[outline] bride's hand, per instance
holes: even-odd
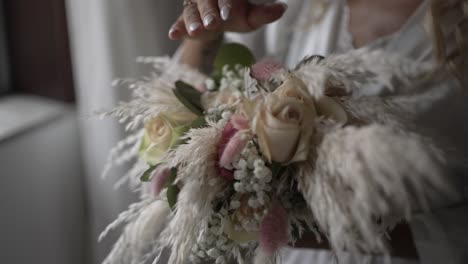
[[[257,29],[266,24],[276,21],[284,14],[286,7],[285,3],[278,2],[256,5],[250,3],[246,0],[184,0],[184,11],[169,30],[169,37],[174,40],[186,37],[197,38],[214,38],[221,32],[227,31],[236,32],[249,32]]]

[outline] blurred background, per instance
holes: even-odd
[[[99,263],[110,249],[115,237],[110,237],[100,243],[96,242],[98,235],[135,197],[124,187],[116,191],[113,186],[125,169],[115,170],[105,180],[100,177],[109,150],[124,133],[115,120],[91,120],[87,117],[97,110],[109,109],[119,101],[128,98],[128,91],[110,86],[114,79],[138,77],[148,73],[150,69],[136,63],[136,57],[172,54],[179,44],[167,39],[167,31],[176,16],[180,13],[181,1],[145,0],[45,0],[37,1],[15,0],[0,0],[0,243],[0,263],[16,264],[23,263],[46,263],[50,264]]]

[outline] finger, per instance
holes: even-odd
[[[220,12],[221,19],[225,21],[228,20],[232,6],[232,0],[218,0],[218,4]]]
[[[200,34],[203,30],[201,22],[200,14],[199,12],[196,4],[189,4],[191,5],[187,5],[184,9],[183,15],[185,26],[187,31],[190,36],[194,37]]]
[[[184,21],[183,16],[180,16],[176,21],[171,27],[168,34],[170,39],[175,40],[176,40],[180,39],[188,34],[186,30],[185,24]]]
[[[206,29],[214,29],[217,27],[219,20],[220,20],[219,15],[218,7],[216,1],[218,0],[206,0],[204,1],[199,1],[198,6],[199,13],[201,14],[201,18],[203,19],[203,24]]]
[[[271,23],[277,20],[282,17],[287,8],[287,4],[280,2],[268,4],[258,5],[252,5],[249,12],[247,19],[248,23],[252,29],[256,29],[266,24]]]

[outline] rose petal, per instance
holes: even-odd
[[[342,106],[332,98],[326,96],[322,96],[316,103],[316,106],[318,114],[326,117],[327,118],[331,119],[341,124],[346,124],[348,120],[348,117],[346,112]]]
[[[238,130],[241,130],[250,129],[250,120],[242,115],[236,114],[232,116],[230,121],[234,127]]]
[[[231,139],[237,132],[238,130],[233,126],[234,125],[230,122],[226,124],[222,132],[221,138],[220,142],[218,146],[218,153],[220,157],[226,147],[226,146]]]
[[[260,246],[264,252],[271,256],[272,255],[283,246],[287,244],[288,240],[288,224],[287,213],[285,209],[280,205],[276,202],[268,213],[264,217],[260,225]]]
[[[164,187],[165,187],[170,175],[170,169],[162,167],[163,168],[159,167],[153,172],[152,179],[152,192],[154,196],[158,196]]]
[[[294,155],[298,145],[298,141],[300,136],[301,131],[299,125],[296,129],[286,129],[268,128],[267,137],[268,144],[271,157],[272,160],[281,163],[285,163],[291,160]]]

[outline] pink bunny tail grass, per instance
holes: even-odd
[[[282,68],[281,64],[278,63],[270,59],[264,59],[259,62],[255,64],[251,67],[251,71],[252,77],[260,81],[266,81],[270,79],[274,73]]]
[[[288,240],[288,225],[287,212],[282,206],[275,202],[269,213],[266,214],[260,225],[260,247],[267,255],[271,256],[275,254],[281,247],[287,244]]]
[[[154,196],[158,196],[164,187],[165,187],[170,175],[170,169],[166,168],[157,168],[154,172],[152,176],[152,192]]]
[[[219,175],[223,178],[229,181],[233,181],[234,179],[234,172],[231,170],[229,170],[225,168],[219,167],[218,170]]]
[[[219,162],[219,166],[225,168],[229,166],[234,160],[240,154],[247,144],[249,140],[248,136],[246,134],[241,132],[237,132],[231,139],[226,146],[224,150],[221,155]]]
[[[226,148],[228,144],[233,137],[238,131],[233,125],[230,121],[225,126],[222,132],[221,139],[218,146],[218,172],[220,176],[230,181],[234,179],[233,174],[233,172],[221,166],[219,166],[221,157],[225,151]]]
[[[247,118],[238,114],[236,114],[231,117],[230,121],[234,127],[235,128],[238,130],[241,130],[250,129],[250,120]]]

